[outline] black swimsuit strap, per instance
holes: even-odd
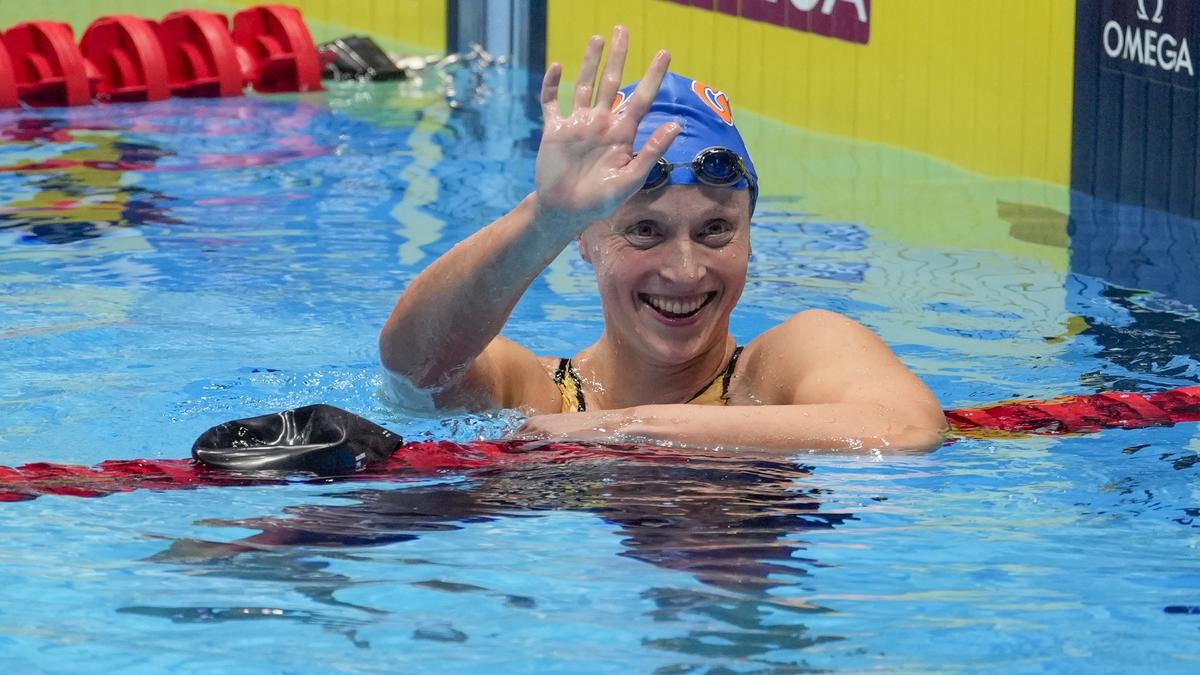
[[[560,358],[559,364],[554,376],[554,380],[560,391],[563,391],[563,386],[569,378],[574,387],[575,411],[580,412],[586,411],[586,406],[581,379],[569,358]]]
[[[722,383],[721,394],[721,399],[726,401],[729,387],[738,359],[743,349],[743,346],[737,346],[733,352],[725,370],[716,376],[707,384],[698,390],[696,394],[691,397],[689,401],[697,399],[710,389],[717,380],[721,379]]]
[[[728,393],[729,386],[739,357],[743,350],[743,346],[736,346],[729,363],[724,373],[722,386],[723,396]]]
[[[570,358],[560,358],[553,380],[562,392],[565,384],[569,380],[574,389],[575,412],[586,412],[586,403],[581,379]],[[719,380],[721,381],[721,400],[726,402],[729,386],[739,357],[744,346],[737,346],[733,352],[726,368],[690,398],[689,402],[701,397]]]

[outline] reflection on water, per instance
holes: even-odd
[[[502,519],[534,518],[551,509],[590,512],[617,528],[625,557],[690,575],[706,587],[648,587],[640,595],[655,605],[649,616],[658,621],[687,620],[687,634],[647,642],[652,647],[693,656],[760,656],[776,650],[796,650],[838,637],[810,634],[803,616],[827,609],[773,595],[772,589],[803,584],[808,570],[822,563],[804,555],[803,533],[834,528],[854,517],[851,513],[821,511],[822,489],[804,485],[809,471],[785,460],[701,457],[678,463],[661,463],[627,458],[474,473],[467,482],[389,490],[362,489],[325,495],[354,502],[346,505],[303,505],[284,508],[284,515],[203,522],[207,526],[257,529],[261,533],[232,543],[179,539],[151,560],[176,565],[182,574],[277,581],[324,605],[360,610],[365,622],[378,609],[338,601],[337,592],[361,582],[327,570],[328,560],[353,555],[355,548],[407,542],[429,533],[467,528]],[[476,593],[514,607],[536,609],[538,597],[515,596],[475,585],[429,579],[423,587],[450,593]],[[279,616],[306,621],[320,620],[312,615],[264,615],[253,609],[224,608],[202,617],[205,621]],[[125,610],[183,620],[198,620],[193,609],[138,607]],[[326,627],[345,632],[344,619],[336,619]]]
[[[1144,291],[1128,289],[1081,277],[1072,281],[1080,294],[1072,300],[1088,325],[1078,334],[1094,341],[1099,359],[1094,370],[1083,375],[1083,383],[1090,388],[1123,391],[1137,390],[1153,391],[1200,381],[1200,318],[1194,310],[1174,303],[1168,298]]]
[[[118,613],[144,616],[167,619],[175,623],[219,623],[233,621],[260,620],[286,621],[318,626],[343,635],[357,647],[369,648],[369,643],[357,637],[357,629],[368,622],[339,619],[308,611],[287,610],[270,607],[167,607],[131,606],[116,609]]]
[[[152,144],[128,139],[115,127],[101,124],[73,125],[66,118],[20,117],[0,123],[0,175],[6,174],[15,179],[5,190],[0,208],[0,230],[22,230],[26,241],[48,244],[67,244],[98,237],[112,228],[151,223],[171,223],[164,210],[165,195],[130,184],[125,178],[126,172],[152,169],[159,160],[172,153]]]
[[[1200,381],[1200,246],[1200,227],[1195,220],[1072,193],[1070,230],[1072,275],[1067,279],[1067,305],[1088,323],[1079,335],[1090,338],[1098,349],[1099,367],[1083,377],[1086,385],[1101,389],[1150,390]]]
[[[1152,291],[1191,307],[1193,312],[1200,308],[1200,276],[1196,272],[1200,267],[1200,226],[1195,220],[1129,205],[1115,203],[1073,192],[1071,199],[1070,237],[1071,241],[1071,270],[1076,273],[1105,279],[1118,286]]]

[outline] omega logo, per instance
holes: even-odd
[[[1138,25],[1122,25],[1117,19],[1111,19],[1103,26],[1102,45],[1107,56],[1174,73],[1185,72],[1191,77],[1195,75],[1187,37],[1177,37],[1168,32]],[[1147,12],[1150,0],[1137,0],[1137,19],[1159,25],[1163,23],[1165,0],[1153,0],[1153,13]]]
[[[1137,16],[1139,20],[1146,21],[1150,21],[1156,24],[1161,24],[1163,20],[1162,14],[1163,10],[1164,0],[1156,0],[1155,11],[1152,18],[1147,12],[1146,8],[1147,0],[1138,0],[1138,9]]]

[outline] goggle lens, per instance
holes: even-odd
[[[693,171],[701,181],[714,186],[728,186],[737,182],[742,178],[739,169],[739,158],[732,151],[721,149],[711,149],[702,152],[693,162]]]
[[[648,174],[642,189],[651,190],[661,187],[669,181],[673,169],[681,167],[689,167],[700,182],[710,186],[723,187],[734,185],[744,178],[751,184],[751,189],[755,187],[738,154],[726,148],[714,147],[703,150],[689,163],[671,164],[661,157]]]
[[[655,189],[665,184],[669,179],[672,167],[661,157],[652,168],[648,174],[642,189],[647,190]]]

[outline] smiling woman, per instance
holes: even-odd
[[[750,221],[757,199],[757,176],[724,92],[668,71],[669,53],[659,51],[640,82],[619,90],[628,43],[627,31],[615,27],[611,53],[600,74],[603,39],[592,37],[578,77],[570,113],[564,116],[556,103],[562,67],[553,63],[546,74],[541,95],[545,125],[537,160],[535,190],[512,211],[474,234],[426,268],[402,294],[380,335],[381,358],[399,391],[427,392],[438,408],[518,408],[532,414],[520,433],[542,438],[605,441],[644,441],[727,448],[928,450],[940,445],[945,421],[935,396],[868,329],[843,316],[822,310],[803,311],[740,348],[729,332],[729,318],[745,287],[751,250]],[[498,335],[521,295],[554,258],[577,239],[582,257],[595,268],[606,329],[596,342],[569,359],[542,358]]]

